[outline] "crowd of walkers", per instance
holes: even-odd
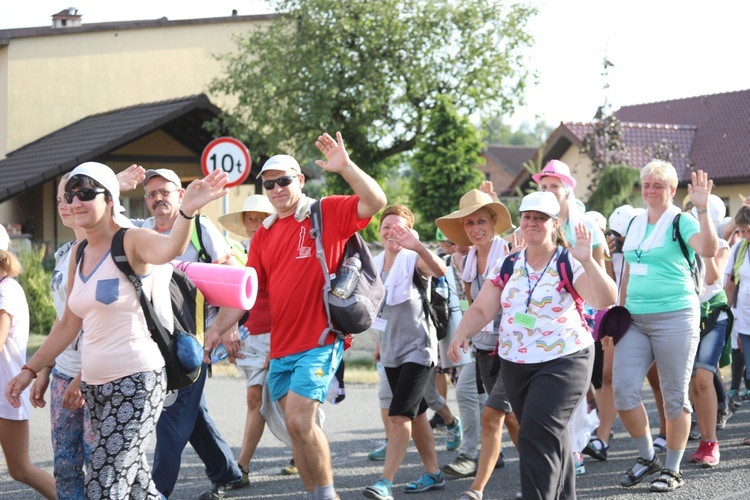
[[[7,396],[0,403],[0,440],[11,476],[50,498],[162,499],[174,493],[182,450],[189,441],[204,463],[211,486],[200,498],[221,500],[229,490],[248,486],[255,451],[266,425],[293,450],[287,473],[298,473],[308,500],[337,499],[328,443],[320,424],[320,410],[351,341],[330,330],[323,294],[326,282],[319,259],[335,270],[341,262],[346,241],[380,212],[379,233],[384,249],[373,261],[386,291],[372,327],[378,334],[379,408],[385,431],[384,443],[367,456],[383,463],[383,472],[361,491],[367,499],[393,500],[396,475],[412,438],[425,471],[401,490],[407,494],[442,489],[449,478],[474,477],[459,500],[481,500],[493,470],[503,465],[503,425],[519,454],[521,499],[576,498],[575,477],[584,471],[583,455],[607,461],[612,426],[618,415],[632,441],[634,465],[613,481],[628,489],[650,478],[649,491],[670,492],[684,485],[682,466],[689,438],[701,440],[688,461],[709,468],[720,464],[717,433],[746,394],[750,372],[750,202],[729,218],[706,172],[693,172],[682,208],[673,202],[679,181],[672,164],[654,159],[640,170],[643,208],[619,207],[610,215],[588,212],[574,194],[576,180],[565,163],[554,159],[532,178],[540,190],[524,195],[517,212],[519,227],[488,181],[457,198],[458,209],[435,220],[441,253],[430,251],[413,228],[415,217],[406,205],[387,205],[383,189],[350,159],[342,137],[322,134],[315,145],[324,157],[317,165],[345,180],[355,194],[321,199],[322,227],[317,235],[310,217],[315,201],[302,193],[305,177],[295,158],[279,154],[267,160],[258,176],[267,194],[249,196],[241,210],[220,217],[219,224],[242,240],[258,279],[258,296],[252,311],[212,307],[206,319],[205,369],[220,342],[247,380],[247,414],[241,451],[236,460],[210,418],[203,393],[206,369],[194,385],[168,394],[164,359],[151,337],[134,287],[110,257],[113,238],[124,227],[125,256],[150,296],[157,266],[176,260],[232,265],[232,249],[206,217],[194,218],[202,206],[225,195],[226,175],[219,170],[186,186],[171,169],[144,170],[134,165],[117,175],[104,164],[86,162],[61,179],[56,195],[61,222],[73,230],[76,238],[56,251],[51,290],[58,317],[45,343],[27,360],[28,306],[17,280],[21,265],[8,248],[8,235],[0,228],[0,380]],[[54,477],[29,460],[29,406],[43,407],[48,386],[54,456]],[[432,280],[447,286],[451,317],[440,340],[427,306]],[[142,185],[152,218],[143,221],[124,218],[119,196]],[[654,438],[640,393],[645,379],[651,384],[659,411],[659,429]],[[448,450],[458,453],[450,463],[438,463],[433,427],[446,427]],[[457,415],[446,403],[446,378],[456,386]],[[727,392],[718,369],[731,363],[733,378]],[[152,434],[157,438],[153,465],[145,454]],[[206,237],[199,244],[190,236],[198,224]],[[586,429],[589,413],[598,415],[598,429]],[[250,335],[239,337],[240,324]]]

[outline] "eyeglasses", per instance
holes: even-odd
[[[106,193],[106,189],[82,189],[78,191],[65,191],[64,196],[65,201],[69,204],[73,201],[74,197],[78,198],[81,201],[90,201],[94,199],[98,194]]]
[[[159,195],[163,198],[169,197],[168,196],[172,193],[178,191],[177,189],[173,190],[160,189],[158,190],[152,191],[145,194],[145,198],[149,199],[153,199],[157,197],[157,195]]]
[[[290,175],[288,176],[283,176],[273,180],[265,180],[262,184],[265,189],[269,191],[274,189],[274,185],[278,184],[278,186],[283,187],[290,185],[297,177],[296,175]]]

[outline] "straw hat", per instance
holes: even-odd
[[[243,220],[244,212],[257,212],[264,213],[268,215],[275,213],[274,208],[266,196],[256,194],[248,197],[244,202],[241,210],[223,215],[218,218],[219,224],[232,233],[244,239],[247,238],[247,232]]]
[[[436,219],[436,224],[448,240],[460,245],[470,246],[472,243],[464,231],[462,219],[480,209],[485,207],[492,211],[496,216],[496,222],[494,228],[495,234],[501,234],[508,229],[512,227],[511,217],[506,207],[501,203],[493,201],[490,195],[476,189],[473,189],[461,197],[459,204],[459,210],[455,211],[448,215]]]

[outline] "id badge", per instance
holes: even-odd
[[[646,264],[634,263],[630,265],[630,274],[635,275],[647,276],[648,265]]]
[[[536,318],[528,314],[520,312],[516,312],[513,317],[513,321],[514,325],[518,325],[529,329],[533,329],[535,325]]]
[[[387,320],[384,319],[380,317],[377,317],[373,322],[372,328],[376,330],[381,332],[385,332],[386,330],[387,324]]]
[[[469,308],[470,305],[468,300],[467,299],[463,299],[459,301],[459,304],[462,312],[466,312]]]

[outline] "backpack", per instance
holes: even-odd
[[[587,320],[587,317],[584,311],[584,300],[575,289],[572,282],[573,272],[570,260],[568,248],[562,248],[558,257],[556,264],[560,283],[557,287],[558,292],[564,289],[571,295],[574,300],[576,308],[582,320],[583,325],[587,331],[592,332],[592,329]],[[501,266],[499,275],[505,284],[513,273],[515,263],[522,251],[518,251],[506,257]]]
[[[699,295],[702,287],[702,281],[701,272],[703,265],[701,257],[696,252],[694,255],[695,259],[691,262],[687,248],[679,230],[679,221],[681,213],[678,213],[674,218],[672,226],[672,241],[677,241],[685,258],[687,261],[690,268],[691,275],[696,293]]]
[[[448,332],[449,324],[452,314],[450,306],[450,291],[444,277],[437,278],[433,277],[430,280],[430,297],[428,299],[424,285],[416,267],[413,276],[413,283],[420,295],[422,302],[425,316],[430,319],[436,331],[437,337],[439,341],[445,338]],[[444,297],[438,290],[441,279],[443,284],[442,291],[445,295]]]
[[[189,277],[183,272],[167,264],[160,266],[153,265],[155,285],[159,276],[171,272],[169,283],[169,295],[171,306],[172,324],[170,328],[163,326],[164,315],[158,315],[155,309],[167,298],[153,289],[151,302],[143,292],[140,277],[136,275],[129,263],[125,254],[123,240],[127,228],[120,228],[114,236],[111,247],[111,257],[118,268],[135,287],[149,330],[165,361],[167,376],[167,390],[172,391],[192,385],[200,377],[202,366],[206,311],[207,305],[203,295]],[[82,240],[78,248],[76,259],[80,263],[87,240]]]
[[[205,263],[213,263],[212,259],[207,253],[203,244],[203,240],[202,236],[203,230],[200,220],[203,219],[210,223],[209,219],[204,215],[201,214],[195,218],[190,238],[190,242],[197,250],[199,259]],[[225,242],[232,252],[233,257],[241,266],[245,266],[247,262],[247,253],[243,247],[242,244],[230,238],[223,237]]]
[[[328,326],[321,335],[319,344],[323,345],[329,332],[333,332],[340,338],[344,338],[348,334],[360,333],[370,328],[376,318],[385,293],[382,281],[376,269],[374,260],[365,241],[358,232],[353,235],[347,240],[341,262],[345,262],[349,257],[357,253],[362,264],[357,284],[354,291],[348,299],[342,299],[333,295],[331,291],[335,285],[336,274],[331,275],[327,266],[322,240],[322,212],[319,199],[313,203],[310,214],[312,225],[311,235],[316,241],[316,255],[321,265],[325,279],[325,284],[323,290],[323,299],[328,319]]]

